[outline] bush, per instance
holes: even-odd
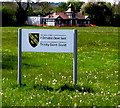
[[[114,15],[114,16],[112,20],[112,25],[118,27],[120,27],[120,15],[118,14]]]
[[[15,10],[12,9],[8,7],[3,7],[2,10],[2,26],[14,26],[16,22]]]

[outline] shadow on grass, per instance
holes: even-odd
[[[65,84],[60,86],[56,88],[51,87],[47,85],[39,84],[33,86],[32,88],[27,86],[26,84],[20,84],[22,85],[17,85],[15,88],[14,86],[14,90],[16,87],[24,88],[24,87],[36,90],[42,90],[55,91],[59,91],[60,92],[68,90],[69,91],[80,92],[84,92],[93,93],[94,92],[93,89],[87,86],[71,85]]]
[[[36,67],[40,67],[40,65],[29,64],[27,63],[22,63],[23,67],[27,68],[31,68],[31,67],[35,68]]]
[[[6,53],[4,54],[3,52],[2,57],[2,69],[10,69],[14,70],[12,69],[17,69],[18,61],[18,56],[16,55],[11,55]],[[22,63],[22,66],[26,68],[37,67],[41,67],[38,65],[31,64],[27,63]],[[24,60],[25,59],[29,60],[29,58],[28,57],[24,57],[23,55],[22,59]],[[1,64],[0,63],[0,65],[1,65]]]
[[[38,84],[40,85],[36,84],[38,85],[34,85],[33,88],[39,90],[45,90],[54,91],[54,88],[51,87],[46,85]]]
[[[56,90],[60,90],[61,92],[66,90],[78,92],[90,92],[88,93],[93,92],[94,92],[93,89],[87,86],[71,85],[65,84],[63,85],[58,87]]]
[[[2,69],[16,69],[17,63],[17,56],[13,55],[9,55],[3,54],[2,57]]]

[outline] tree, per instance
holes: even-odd
[[[14,14],[14,18],[16,22],[16,26],[21,26],[25,25],[25,21],[27,20],[27,16],[30,15],[45,15],[51,12],[52,10],[52,6],[47,2],[38,2],[41,0],[35,0],[37,1],[36,3],[32,2],[29,0],[26,1],[28,2],[22,2],[22,0],[15,0],[17,1],[12,3],[7,2],[9,3],[3,3],[3,7],[7,7],[3,9],[3,18],[4,16],[3,20],[4,20],[3,24],[8,25],[13,25],[13,14]],[[34,9],[35,7],[36,9],[36,10]],[[6,17],[7,19],[7,20],[5,19]],[[13,11],[14,9],[14,12]]]
[[[120,1],[118,4],[114,4],[113,9],[113,14],[112,25],[115,26],[119,26],[120,28]]]
[[[81,8],[81,13],[85,14],[86,15],[87,14],[90,18],[91,16],[92,23],[98,25],[103,25],[101,26],[106,25],[110,25],[111,23],[112,14],[112,10],[107,6],[105,2],[88,2],[90,3],[83,4]]]
[[[86,2],[80,2],[79,0],[75,1],[77,0],[68,0],[67,5],[68,8],[69,4],[72,4],[74,7],[74,12],[77,12],[75,13],[80,12],[81,6]]]
[[[55,11],[60,12],[65,12],[68,8],[68,7],[71,3],[74,8],[74,12],[80,12],[80,10],[81,6],[85,3],[83,2],[72,0],[70,0],[66,3],[62,2],[60,5],[56,6],[56,7]]]
[[[16,10],[17,6],[15,2],[2,2],[2,7],[6,7],[10,8],[14,10]]]
[[[2,5],[2,10],[1,8],[2,14],[2,26],[15,26],[16,22],[16,17],[15,13],[16,11],[14,7],[15,6],[14,3],[9,2],[11,3],[5,2],[7,3],[3,2]],[[14,8],[11,7],[12,5],[13,7]]]
[[[16,0],[17,5],[16,16],[17,21],[17,25],[20,26],[24,25],[28,15],[30,7],[30,0],[27,0],[27,2],[22,2],[22,0]]]
[[[50,3],[46,2],[37,2],[35,6],[34,7],[34,13],[36,10],[39,14],[44,15],[51,13],[53,11],[53,7]]]
[[[67,9],[67,4],[63,2],[59,4],[59,5],[55,7],[54,11],[57,12],[65,12]]]

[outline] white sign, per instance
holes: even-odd
[[[18,82],[20,85],[20,87],[22,83],[21,79],[22,75],[21,76],[22,55],[21,51],[38,52],[58,52],[73,53],[74,56],[73,61],[73,83],[76,84],[77,84],[77,30],[58,30],[52,29],[54,30],[42,29],[19,29],[18,36]]]
[[[32,52],[56,52],[73,53],[74,51],[74,30],[59,30],[55,29],[53,30],[49,29],[51,30],[45,29],[22,29],[22,38],[21,36],[22,42],[22,51],[29,52],[27,51]]]

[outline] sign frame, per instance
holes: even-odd
[[[22,70],[21,72],[22,66],[22,30],[24,29],[18,29],[18,74],[17,78],[18,76],[17,81],[19,85],[20,83],[20,87],[22,84]],[[74,29],[73,32],[74,37],[73,40],[74,38],[73,43],[73,57],[74,55],[73,60],[73,84],[77,84],[77,30]],[[38,29],[36,30],[40,30],[42,29]],[[51,29],[46,29],[49,30]],[[43,28],[42,30],[44,30]]]

